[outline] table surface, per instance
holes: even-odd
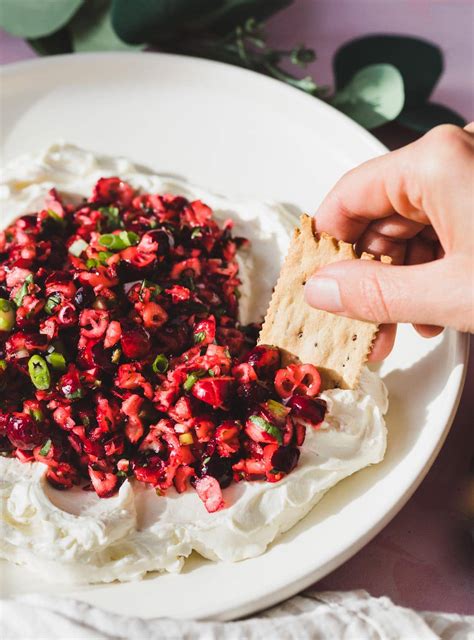
[[[461,613],[474,613],[474,545],[469,531],[474,525],[467,517],[468,508],[474,509],[474,482],[472,472],[474,449],[474,340],[465,387],[456,418],[442,451],[425,479],[409,502],[379,535],[350,560],[317,584],[320,590],[349,590],[363,588],[375,596],[386,595],[398,604],[421,610],[439,610]],[[470,0],[296,0],[294,5],[271,20],[268,29],[270,41],[283,47],[302,42],[317,49],[318,58],[310,70],[320,84],[332,84],[331,59],[337,47],[351,38],[370,33],[390,32],[420,36],[437,43],[445,52],[445,72],[434,94],[433,98],[460,112],[468,120],[474,118],[474,47],[473,43],[474,3]],[[27,44],[0,31],[0,64],[37,57]],[[380,138],[393,149],[406,141],[406,134],[394,127],[386,127],[377,132]]]

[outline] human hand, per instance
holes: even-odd
[[[422,336],[429,337],[436,335],[447,325],[461,331],[474,331],[474,122],[463,129],[450,125],[436,127],[419,140],[401,149],[371,160],[345,174],[324,200],[315,217],[317,230],[355,244],[358,252],[366,251],[377,256],[384,254],[392,256],[392,266],[376,261],[347,261],[335,263],[322,268],[306,283],[306,300],[312,306],[338,314],[382,324],[370,360],[381,360],[392,350],[397,322],[411,322]]]

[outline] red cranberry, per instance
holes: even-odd
[[[224,408],[230,398],[234,382],[233,378],[229,376],[220,376],[222,377],[208,378],[203,378],[195,382],[191,390],[192,394],[198,399],[210,405],[214,408]]]
[[[280,471],[287,474],[291,472],[296,466],[299,460],[300,452],[296,447],[290,446],[281,446],[276,450],[271,459],[272,466],[276,471]]]
[[[223,489],[227,487],[231,484],[233,476],[232,463],[231,458],[223,458],[216,456],[211,457],[207,456],[196,469],[197,476],[200,478],[209,475],[217,479],[221,488]]]
[[[87,307],[91,307],[95,299],[94,289],[89,285],[86,284],[78,288],[74,297],[74,303],[77,309],[82,309]]]
[[[146,456],[142,454],[132,460],[132,469],[137,480],[155,485],[159,483],[164,478],[166,466],[161,457],[157,454]]]
[[[258,376],[265,379],[271,378],[279,367],[281,359],[279,349],[275,347],[264,345],[258,345],[247,354],[244,360],[253,366]]]
[[[310,423],[312,427],[317,427],[324,419],[326,408],[326,402],[321,399],[298,395],[292,395],[287,402],[287,406],[291,408],[292,416],[305,422]]]
[[[251,409],[256,405],[269,399],[271,395],[270,391],[265,386],[258,382],[250,382],[242,384],[237,387],[237,395],[247,409]]]
[[[10,415],[7,425],[7,435],[11,443],[16,447],[21,449],[30,450],[43,443],[46,439],[45,434],[40,428],[39,423],[35,421],[32,417],[25,413],[15,412]]]
[[[130,324],[123,322],[121,324],[122,328],[121,345],[123,353],[128,359],[140,359],[148,355],[151,347],[151,341],[149,333],[140,325],[131,323]]]
[[[88,470],[95,492],[102,498],[108,498],[115,494],[118,488],[119,478],[113,473],[103,471],[94,469],[91,465]]]

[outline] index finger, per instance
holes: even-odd
[[[407,194],[406,183],[409,175],[412,171],[413,157],[413,144],[404,148],[370,160],[345,174],[325,198],[315,216],[317,230],[326,232],[339,239],[353,243],[359,239],[372,221],[388,217],[396,213],[421,221],[416,209],[410,202]]]

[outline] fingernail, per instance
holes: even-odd
[[[309,304],[317,308],[336,313],[344,310],[342,303],[338,282],[332,278],[320,277],[314,277],[309,279],[305,286],[305,292],[306,298]]]

